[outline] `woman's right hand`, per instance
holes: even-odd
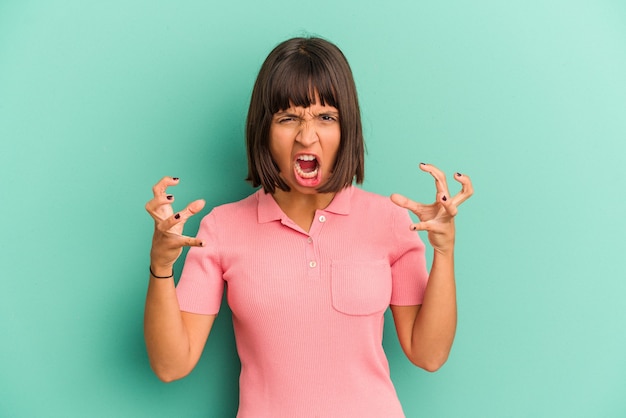
[[[151,268],[155,275],[163,276],[171,274],[173,266],[182,252],[182,248],[186,246],[202,246],[202,242],[198,238],[182,235],[184,225],[187,219],[202,210],[205,204],[205,200],[197,200],[192,202],[182,211],[174,213],[172,205],[174,201],[173,195],[167,193],[167,188],[179,184],[179,178],[163,177],[153,188],[154,197],[144,206],[155,222],[155,226],[150,256],[151,260]]]

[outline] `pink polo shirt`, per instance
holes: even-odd
[[[218,312],[226,283],[228,303],[232,311],[235,336],[241,364],[239,418],[303,418],[308,417],[339,418],[386,418],[405,417],[390,378],[388,363],[382,345],[384,313],[389,305],[421,305],[427,279],[423,242],[409,228],[411,221],[407,211],[396,206],[387,198],[351,186],[337,193],[327,209],[317,211],[309,233],[305,232],[284,214],[271,195],[259,191],[238,202],[216,207],[202,220],[198,235],[205,247],[190,249],[177,290],[181,310],[201,314],[214,314]]]

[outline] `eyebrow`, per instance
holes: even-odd
[[[290,111],[279,111],[274,114],[274,117],[281,116],[289,115],[290,116],[299,116],[295,113]]]
[[[297,113],[289,110],[285,110],[283,111],[275,112],[274,117],[290,116],[297,117],[301,117],[301,113]],[[330,115],[338,118],[339,116],[339,112],[330,110],[328,111],[324,111],[314,114],[312,116]]]

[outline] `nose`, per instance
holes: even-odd
[[[313,144],[319,140],[314,120],[309,119],[302,121],[299,131],[296,137],[296,141],[303,145],[305,148]]]

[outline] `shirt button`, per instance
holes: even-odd
[[[326,221],[326,217],[323,215],[322,214],[319,218],[319,222],[323,222],[322,223]]]
[[[310,261],[309,265],[311,268],[315,268],[317,264],[315,261]]]
[[[309,244],[313,242],[313,240],[310,236],[307,240],[307,241]]]

